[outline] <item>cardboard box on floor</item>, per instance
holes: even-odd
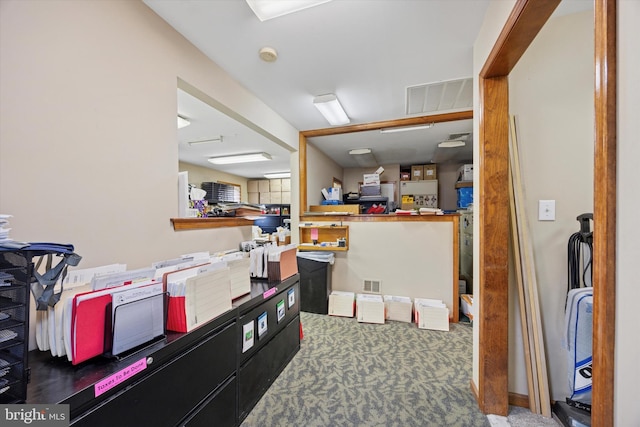
[[[358,322],[368,323],[385,324],[384,302],[381,295],[363,294],[357,294],[356,301],[356,316]]]
[[[390,320],[411,323],[412,319],[412,314],[413,304],[410,297],[385,295],[383,298],[385,305],[385,316],[386,320]]]
[[[350,317],[354,317],[355,301],[355,293],[351,292],[337,291],[332,291],[329,297],[329,303],[328,314],[334,316]]]

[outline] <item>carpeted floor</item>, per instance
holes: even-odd
[[[341,318],[302,312],[301,317],[304,333],[301,349],[244,421],[242,427],[303,426],[307,427],[348,426],[384,427],[433,426],[490,426],[487,417],[479,411],[470,387],[472,359],[472,326],[462,323],[452,324],[450,332],[444,332],[418,329],[415,324],[388,322],[383,325],[359,323],[353,318]]]

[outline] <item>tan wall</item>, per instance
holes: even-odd
[[[509,75],[510,113],[516,116],[526,206],[525,207],[535,258],[535,267],[545,341],[551,398],[559,401],[568,396],[567,365],[566,350],[561,347],[567,284],[567,246],[569,237],[579,230],[578,215],[593,211],[594,82],[593,67],[593,11],[550,19]],[[527,395],[526,376],[520,329],[517,288],[513,280],[510,288],[511,314],[510,336],[514,344],[510,346],[510,391]],[[542,200],[556,200],[556,221],[538,221],[538,201]]]
[[[333,182],[334,177],[343,181],[343,168],[336,163],[319,150],[313,144],[307,143],[307,201],[308,205],[319,205],[323,199],[321,189],[331,187]]]
[[[85,268],[112,263],[126,263],[130,269],[148,266],[151,262],[199,251],[215,251],[238,247],[238,242],[251,238],[251,226],[205,230],[174,232],[169,219],[178,216],[178,149],[175,119],[177,108],[176,90],[179,78],[198,88],[228,114],[244,115],[244,123],[259,129],[281,144],[297,148],[298,132],[236,82],[139,1],[4,1],[0,1],[0,110],[2,114],[0,130],[0,212],[11,214],[11,236],[18,240],[72,243],[83,259],[79,267]],[[29,347],[35,343],[32,328]]]
[[[174,232],[168,219],[178,215],[177,200],[178,150],[175,118],[177,109],[176,90],[179,78],[198,88],[231,112],[243,115],[245,121],[262,128],[282,143],[297,148],[298,132],[236,82],[139,1],[36,1],[1,1],[0,6],[0,104],[2,115],[0,134],[0,211],[12,214],[12,236],[19,240],[71,242],[84,258],[81,264],[84,268],[112,262],[127,262],[130,268],[145,266],[153,261],[195,251],[225,249],[250,236],[250,228]]]
[[[179,162],[179,172],[188,171],[189,183],[201,188],[201,184],[204,182],[221,182],[241,185],[241,201],[248,202],[247,185],[248,178],[238,176],[207,168],[200,166],[182,162]]]

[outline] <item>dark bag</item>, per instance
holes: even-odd
[[[69,244],[43,243],[28,243],[30,244],[20,250],[27,253],[27,258],[39,258],[34,268],[33,275],[35,279],[30,285],[32,293],[35,299],[37,310],[46,310],[50,307],[53,307],[59,300],[63,289],[62,284],[67,273],[67,266],[77,266],[82,257],[75,253],[73,245]],[[38,271],[40,266],[46,257],[46,270],[42,275]],[[59,292],[55,294],[54,289],[58,279],[60,279],[61,287]],[[52,266],[54,255],[63,258],[54,266]]]

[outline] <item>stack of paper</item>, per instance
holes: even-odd
[[[449,310],[441,300],[416,298],[414,299],[415,318],[418,328],[445,331],[449,331]]]
[[[410,323],[412,319],[412,311],[413,305],[410,297],[385,295],[383,298],[385,305],[385,318],[388,320],[400,321]]]
[[[10,228],[8,228],[9,220],[12,216],[7,214],[0,214],[0,247],[15,249],[19,249],[28,246],[28,243],[22,242],[18,242],[10,238],[9,235]]]
[[[355,295],[353,292],[336,291],[332,291],[329,297],[329,303],[328,314],[334,316],[354,317]]]
[[[230,289],[230,269],[226,267],[189,278],[186,282],[185,295],[185,303],[187,327],[187,332],[218,316],[232,309],[232,305]]]
[[[357,321],[359,322],[383,324],[385,323],[384,307],[384,302],[381,295],[365,294],[357,294],[356,303]]]
[[[169,303],[167,325],[168,330],[179,332],[187,332],[224,313],[232,308],[230,269],[223,263],[216,263],[203,267],[189,268],[165,275],[166,289],[169,295]]]
[[[210,258],[211,263],[217,263],[221,262],[230,268],[230,278],[231,296],[234,300],[251,292],[250,267],[250,261],[249,254],[245,252],[234,251],[229,253],[217,254]]]

